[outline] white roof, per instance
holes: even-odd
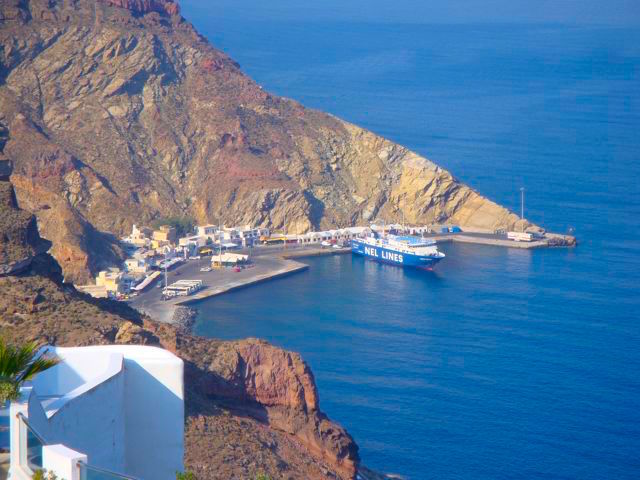
[[[140,291],[147,287],[151,282],[161,274],[161,272],[157,271],[155,271],[145,278],[141,283],[134,287],[133,286],[133,290],[138,291]]]
[[[211,257],[213,261],[220,261],[226,263],[235,263],[245,261],[248,259],[248,255],[239,254],[235,253],[226,252],[221,255]]]
[[[173,283],[171,286],[176,286],[180,285],[191,286],[200,285],[203,283],[202,280],[192,280],[182,279]]]
[[[57,347],[43,347],[40,351],[46,351],[62,360],[58,365],[39,374],[33,381],[34,389],[39,397],[43,399],[41,403],[48,418],[52,416],[64,405],[94,388],[98,385],[108,380],[122,370],[124,359],[155,359],[163,362],[182,363],[180,359],[167,350],[155,347],[134,345],[112,345],[108,346],[73,347],[69,348]]]

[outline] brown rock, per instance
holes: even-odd
[[[180,10],[177,3],[170,0],[100,0],[112,6],[123,8],[131,11],[137,14],[144,14],[152,12],[164,13],[170,15],[178,15]]]
[[[51,2],[47,0],[11,0],[0,7],[6,20],[0,26],[0,157],[14,162],[13,179],[20,202],[37,217],[42,235],[53,242],[52,252],[70,280],[85,281],[100,268],[120,261],[114,237],[129,231],[133,223],[146,223],[160,216],[187,215],[202,223],[224,218],[225,224],[251,224],[281,229],[286,218],[289,233],[362,224],[376,219],[399,220],[404,212],[407,223],[445,222],[484,228],[510,228],[519,223],[517,216],[483,197],[428,160],[392,142],[326,114],[305,108],[296,102],[270,95],[240,71],[238,64],[207,43],[179,14],[177,3],[166,0],[77,0],[73,2]]]
[[[115,343],[122,344],[143,344],[141,345],[153,344],[157,345],[159,343],[159,339],[149,331],[129,321],[127,321],[120,325],[115,336]]]

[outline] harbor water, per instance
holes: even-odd
[[[519,211],[520,187],[526,187],[525,214],[532,221],[558,233],[574,232],[581,244],[575,249],[524,250],[461,244],[442,245],[446,257],[432,272],[411,270],[344,255],[308,259],[310,270],[203,302],[195,332],[219,338],[263,337],[282,347],[300,352],[313,369],[319,388],[322,410],[349,430],[361,448],[362,462],[372,468],[416,479],[636,479],[640,470],[640,187],[640,30],[625,27],[543,24],[469,24],[441,25],[325,19],[289,16],[283,21],[260,8],[263,18],[240,14],[248,2],[225,3],[227,10],[199,7],[200,2],[182,1],[184,15],[217,46],[225,50],[266,89],[350,120],[424,154],[493,200]]]

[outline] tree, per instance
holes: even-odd
[[[0,338],[0,406],[9,401],[17,400],[20,394],[20,388],[24,382],[31,380],[38,374],[56,365],[60,361],[56,358],[44,354],[38,354],[38,346],[34,341],[20,346],[7,344],[4,339]]]

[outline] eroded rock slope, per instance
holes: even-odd
[[[226,224],[247,223],[280,228],[286,219],[288,232],[361,224],[377,218],[399,219],[402,208],[407,222],[446,222],[488,228],[514,226],[518,217],[483,197],[428,160],[400,146],[325,113],[307,109],[295,101],[271,95],[244,74],[233,60],[214,48],[181,17],[177,3],[166,0],[4,0],[0,7],[0,155],[14,162],[13,182],[22,205],[37,216],[42,235],[53,242],[52,252],[69,279],[85,282],[98,267],[116,261],[120,254],[113,237],[127,231],[133,222],[144,223],[159,216],[186,215],[200,222],[224,220]]]

